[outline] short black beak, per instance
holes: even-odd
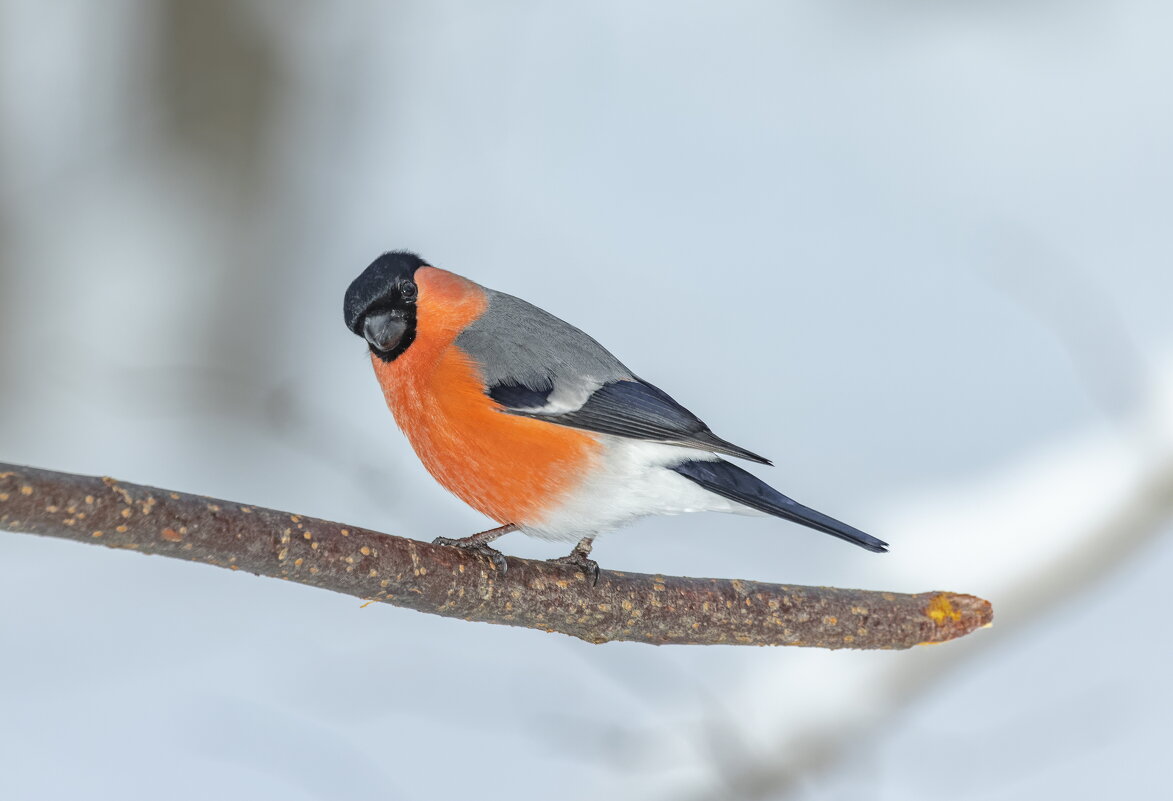
[[[362,325],[363,336],[372,348],[385,353],[392,351],[398,344],[406,332],[408,325],[407,321],[402,318],[401,314],[393,311],[379,311],[368,314],[363,320]]]

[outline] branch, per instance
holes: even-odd
[[[195,561],[292,581],[442,616],[561,632],[594,643],[622,640],[661,644],[793,645],[828,648],[897,649],[955,639],[991,622],[990,603],[977,597],[943,592],[908,594],[601,571],[597,585],[592,586],[578,569],[507,556],[509,569],[502,575],[487,561],[463,551],[274,510],[99,478],[0,464],[0,530],[26,532]]]

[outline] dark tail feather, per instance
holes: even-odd
[[[671,468],[707,490],[762,512],[795,522],[842,539],[874,552],[887,552],[887,543],[821,513],[797,503],[738,466],[722,460],[712,461],[688,461]]]

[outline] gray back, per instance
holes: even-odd
[[[633,378],[631,372],[598,342],[577,328],[525,301],[511,295],[485,288],[490,303],[485,313],[457,337],[456,344],[480,362],[486,385],[517,384],[540,390],[553,388],[563,391],[591,388],[610,381]]]

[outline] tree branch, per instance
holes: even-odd
[[[955,639],[991,622],[991,604],[977,597],[944,592],[909,594],[601,571],[597,585],[592,586],[578,569],[508,556],[509,571],[502,575],[488,562],[463,551],[274,510],[120,482],[0,463],[0,530],[26,532],[195,561],[282,579],[443,616],[561,632],[594,643],[622,640],[660,644],[792,645],[828,648],[895,649]]]

